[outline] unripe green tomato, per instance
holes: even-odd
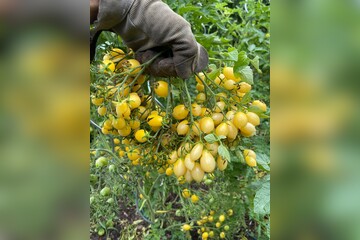
[[[114,203],[114,199],[113,198],[109,198],[109,200],[108,198],[106,202],[110,204]]]
[[[114,172],[115,170],[115,164],[114,166],[113,164],[109,166],[109,170],[110,172]]]
[[[106,196],[110,194],[111,191],[109,187],[104,187],[100,192],[100,193],[102,196]]]
[[[106,222],[106,226],[109,227],[113,227],[114,224],[112,220],[110,219]]]
[[[98,233],[99,236],[103,236],[105,234],[105,230],[102,228],[100,228],[97,233]]]
[[[100,157],[96,160],[95,165],[98,169],[99,168],[107,165],[108,164],[108,160],[104,157]]]
[[[209,199],[209,203],[212,204],[214,202],[214,198],[212,197]]]
[[[204,181],[205,185],[211,185],[213,181],[211,179],[207,179]]]
[[[224,228],[225,231],[228,231],[229,230],[229,226],[227,225],[225,225]]]
[[[98,177],[94,174],[91,174],[90,177],[90,182],[92,183],[96,183],[98,181]]]
[[[175,214],[176,216],[180,217],[181,215],[181,210],[178,209]]]
[[[90,196],[90,204],[92,204],[94,202],[95,198],[93,195],[91,198]]]

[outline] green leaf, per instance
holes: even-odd
[[[259,67],[259,56],[256,56],[254,59],[250,60],[250,62],[255,69],[257,70],[257,72],[261,74],[262,72],[260,68]]]
[[[255,213],[263,215],[271,213],[270,212],[270,181],[265,181],[267,182],[264,182],[261,188],[257,190],[254,200],[254,211]]]
[[[257,164],[261,166],[262,166],[262,168],[268,171],[270,171],[270,167],[269,166],[270,162],[270,158],[265,154],[257,154],[256,159]]]
[[[217,139],[215,135],[213,134],[209,134],[204,137],[204,139],[209,143],[213,143],[217,141]]]
[[[211,69],[211,72],[206,75],[212,80],[215,80],[216,77],[219,76],[221,70],[217,68],[214,64],[210,64],[212,65],[209,65],[209,69]]]
[[[249,92],[245,94],[242,98],[240,102],[240,104],[244,105],[250,102],[251,100],[251,92]]]
[[[235,151],[236,158],[233,159],[233,162],[238,162],[245,163],[245,161],[243,155],[244,154],[242,154],[240,149],[239,149]]]
[[[246,52],[245,51],[241,51],[238,55],[237,59],[238,59],[234,66],[235,75],[235,77],[237,72],[236,69],[240,70],[243,67],[247,66],[249,64],[250,60],[246,54]]]
[[[221,157],[229,162],[231,162],[230,155],[229,151],[228,150],[224,145],[220,145],[218,148],[218,152]]]
[[[253,73],[252,69],[248,66],[244,67],[243,67],[238,71],[239,73],[239,75],[242,81],[246,82],[250,84],[253,84]],[[234,68],[234,72],[236,71]]]
[[[233,48],[229,48],[228,51],[228,53],[224,54],[229,58],[226,60],[234,61],[238,61],[238,57],[239,53],[238,53],[237,49]]]

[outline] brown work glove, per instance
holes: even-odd
[[[120,35],[127,46],[133,49],[136,53],[136,58],[142,63],[147,61],[156,55],[160,50],[165,52],[146,70],[151,74],[155,76],[178,76],[184,79],[189,78],[194,72],[198,72],[206,68],[208,61],[208,55],[206,51],[195,39],[188,22],[174,12],[164,3],[158,0],[100,0],[99,12],[92,31],[92,35],[101,30],[107,30],[111,29]]]

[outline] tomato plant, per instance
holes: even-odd
[[[134,53],[123,44],[118,36],[109,32],[103,32],[98,41],[95,60],[91,65],[91,124],[95,131],[91,131],[90,171],[91,233],[92,238],[155,239],[214,239],[269,238],[269,200],[267,184],[269,184],[269,141],[268,46],[269,40],[265,36],[269,31],[269,7],[267,3],[255,1],[204,1],[200,3],[186,0],[168,3],[172,8],[187,19],[191,24],[197,39],[209,51],[210,63],[208,68],[186,80],[175,78],[156,78],[145,74],[144,69],[149,62],[141,64],[134,59]],[[258,85],[267,87],[259,89]]]

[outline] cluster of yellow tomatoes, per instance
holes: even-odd
[[[176,79],[156,79],[145,74],[142,65],[132,57],[132,53],[125,54],[121,49],[115,48],[105,55],[102,62],[99,66],[98,71],[107,77],[102,82],[95,85],[96,90],[92,92],[92,103],[97,106],[97,111],[103,120],[101,124],[101,133],[114,136],[114,149],[119,156],[128,160],[130,164],[156,169],[160,174],[164,173],[169,176],[175,175],[180,183],[196,181],[201,182],[207,173],[213,173],[217,168],[221,171],[225,170],[230,160],[227,152],[229,147],[239,143],[240,138],[255,136],[256,128],[260,123],[259,113],[264,113],[267,109],[266,104],[258,100],[243,104],[242,100],[251,90],[252,86],[234,75],[232,67],[224,67],[220,73],[212,79],[202,72],[196,76],[196,96],[190,96],[186,80]],[[246,163],[252,167],[256,166],[256,153],[250,149],[245,149],[243,153]],[[177,81],[181,84],[176,86],[172,81]],[[214,101],[214,105],[208,106],[210,101]],[[250,107],[257,111],[249,111]],[[175,94],[176,90],[181,94]]]
[[[209,210],[211,211],[207,214],[202,215],[200,219],[196,221],[196,226],[194,223],[186,224],[182,225],[182,231],[186,232],[190,231],[194,227],[198,229],[197,232],[202,239],[205,240],[209,238],[216,238],[225,239],[226,235],[226,232],[230,230],[230,226],[226,224],[226,220],[232,216],[234,214],[232,209],[230,209],[225,213],[218,214],[213,210]]]

